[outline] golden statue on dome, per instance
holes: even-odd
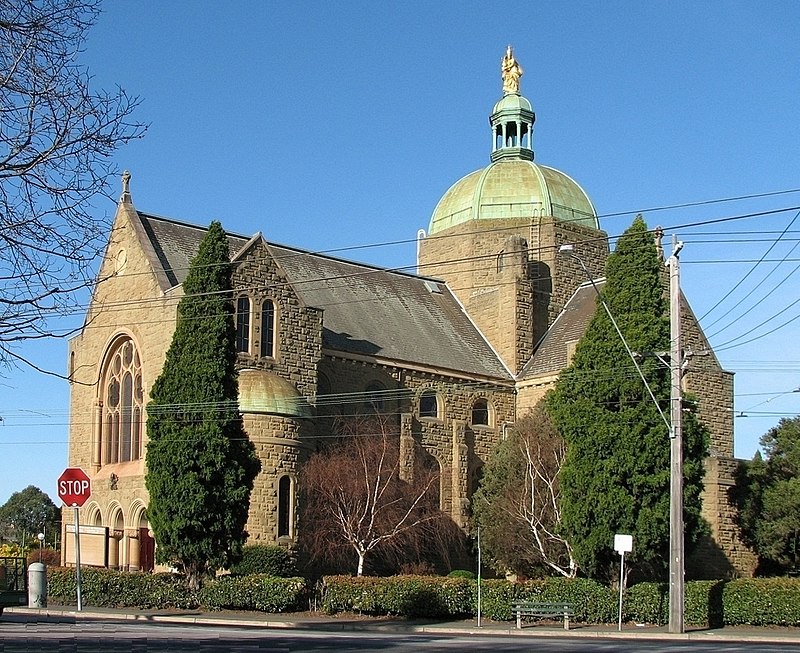
[[[508,45],[507,50],[502,60],[501,67],[501,71],[503,83],[503,91],[504,95],[514,93],[519,94],[519,82],[520,78],[523,74],[523,70],[514,57],[511,45]]]

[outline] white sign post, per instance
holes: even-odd
[[[79,509],[87,501],[91,494],[91,481],[87,474],[80,468],[67,468],[58,479],[57,484],[59,498],[68,506],[74,507],[75,536],[76,591],[77,597],[77,610],[82,611],[81,573],[79,519]]]
[[[624,572],[624,554],[632,551],[633,545],[633,539],[632,535],[624,534],[615,534],[614,543],[614,548],[621,555],[620,566],[619,599],[618,630],[622,631],[623,596]]]

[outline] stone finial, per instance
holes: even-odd
[[[523,70],[514,57],[512,46],[508,45],[507,50],[501,62],[501,72],[503,84],[503,91],[504,95],[511,94],[519,94],[520,78],[523,74]]]
[[[121,202],[131,202],[130,189],[130,185],[131,173],[127,170],[125,170],[122,175],[122,193],[120,199]]]

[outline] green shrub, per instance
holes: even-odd
[[[453,578],[461,578],[474,579],[476,578],[475,574],[471,571],[467,570],[458,569],[453,571],[449,572],[448,577]]]
[[[166,573],[153,574],[121,572],[107,569],[83,568],[81,574],[82,601],[85,605],[99,607],[174,608],[195,608],[199,605],[196,594],[187,589],[184,579],[180,576]],[[48,595],[51,602],[69,605],[76,603],[76,581],[74,568],[48,568]]]
[[[768,579],[748,579],[736,580],[725,583],[722,593],[722,604],[725,625],[784,626],[800,626],[800,579],[792,578],[770,578]]]
[[[511,604],[513,600],[519,597],[522,584],[510,582],[505,580],[492,579],[481,582],[481,607],[482,615],[496,621],[507,621],[512,619]],[[477,614],[477,582],[475,591],[476,599],[473,605],[473,614]]]
[[[623,602],[623,621],[632,621],[638,623],[663,625],[667,622],[669,613],[669,595],[668,586],[664,584],[651,582],[643,582],[632,586],[624,591]]]
[[[471,616],[477,614],[477,581],[467,578],[400,576],[387,578],[330,576],[323,579],[322,605],[326,612],[359,612],[372,615],[386,615],[391,614],[409,617],[426,617],[430,618]],[[615,603],[611,591],[590,580],[549,578],[544,580],[515,583],[503,580],[487,580],[481,582],[481,606],[483,615],[494,620],[512,620],[511,602],[517,598],[548,600],[568,600],[575,605],[576,618],[584,622],[596,620],[613,621]]]
[[[776,625],[795,626],[800,625],[800,580],[788,579],[744,579],[733,581],[693,581],[685,584],[684,620],[686,624],[717,628],[726,625]],[[669,588],[667,584],[649,583],[640,583],[626,590],[624,598],[624,620],[663,625],[669,621]]]
[[[166,573],[152,574],[122,572],[85,567],[82,571],[82,595],[84,605],[98,607],[233,609],[278,613],[304,608],[308,597],[304,581],[300,578],[281,578],[266,575],[228,576],[209,581],[198,593],[187,590],[184,577]],[[370,615],[396,615],[408,617],[449,618],[477,615],[477,581],[468,578],[419,576],[370,577],[327,576],[321,582],[322,609],[329,613],[358,612]],[[685,622],[689,625],[720,627],[724,625],[800,626],[800,579],[774,578],[727,581],[692,581],[685,584]],[[618,592],[587,579],[567,579],[555,577],[518,583],[501,580],[485,580],[481,582],[482,615],[496,621],[513,619],[511,604],[514,599],[563,600],[574,604],[576,622],[591,624],[615,623],[617,619]],[[656,583],[640,583],[625,591],[623,620],[663,625],[668,620],[668,586]],[[70,605],[76,602],[75,568],[48,567],[48,593],[52,603]]]
[[[249,545],[244,547],[242,560],[230,570],[233,575],[243,576],[253,574],[263,574],[285,578],[289,578],[298,576],[294,559],[290,551],[284,547],[273,545]]]
[[[450,617],[471,615],[473,610],[475,582],[468,579],[425,576],[365,577],[332,576],[323,578],[322,601],[323,610],[329,613],[344,612],[356,612],[373,615],[396,615],[410,617]]]
[[[250,574],[246,576],[225,576],[206,583],[199,592],[199,598],[201,605],[208,609],[250,610],[271,613],[287,612],[300,609],[307,593],[304,578],[280,578],[272,575],[258,574]]]

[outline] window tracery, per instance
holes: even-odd
[[[106,363],[103,379],[103,405],[101,429],[101,464],[109,464],[139,460],[142,456],[142,433],[143,391],[141,361],[131,338],[125,338],[111,351]]]

